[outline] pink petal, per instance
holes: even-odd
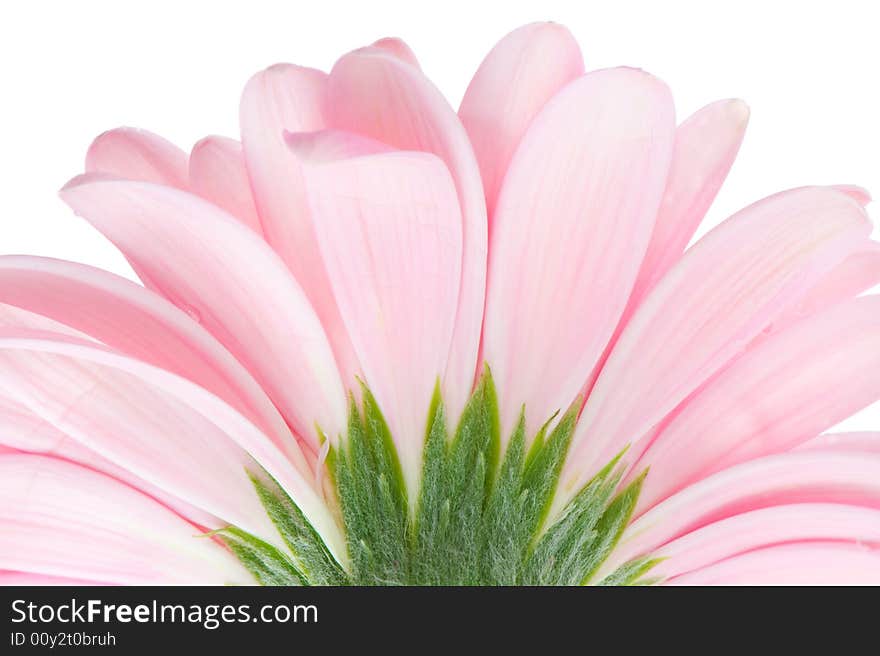
[[[306,197],[300,162],[284,140],[287,132],[309,132],[321,130],[325,127],[321,109],[327,75],[317,70],[280,63],[254,75],[245,87],[241,100],[240,117],[243,149],[247,168],[266,239],[281,257],[298,282],[324,327],[346,388],[355,386],[359,368],[350,339],[346,332],[334,300],[317,244]]]
[[[253,373],[294,429],[317,450],[320,442],[316,425],[332,440],[342,433],[346,420],[345,396],[326,336],[308,301],[277,255],[251,230],[215,206],[195,196],[165,187],[128,181],[75,180],[62,190],[63,199],[111,240],[152,279],[163,294],[195,317]]]
[[[749,109],[741,100],[732,99],[715,102],[701,109],[684,121],[676,130],[674,154],[664,195],[651,238],[630,302],[630,310],[635,310],[650,289],[680,258],[724,181],[734,161],[742,141],[749,118]]]
[[[340,530],[312,481],[304,478],[262,432],[223,401],[198,386],[167,371],[90,344],[19,332],[0,335],[0,391],[61,431],[112,462],[185,501],[267,540],[277,542],[277,534],[254,490],[248,472],[259,475],[262,468],[286,490],[335,554],[342,559],[345,553]]]
[[[880,283],[880,244],[869,240],[862,249],[856,251],[831,270],[804,296],[803,300],[788,311],[775,323],[780,325],[817,312],[822,309],[856,296]]]
[[[0,395],[0,444],[9,451],[33,453],[61,458],[109,475],[154,498],[193,523],[212,529],[222,528],[226,523],[214,516],[170,494],[99,455],[42,419],[23,406],[5,397]]]
[[[880,509],[880,457],[862,453],[803,451],[770,456],[743,463],[709,476],[662,501],[633,522],[625,531],[618,546],[601,568],[605,574],[634,557],[651,554],[674,539],[725,518],[766,507],[798,503],[826,503],[845,504]]]
[[[834,188],[850,196],[862,205],[864,206],[872,202],[872,198],[868,190],[856,185],[846,184],[841,184],[839,185],[833,185]]]
[[[566,27],[553,23],[533,23],[519,28],[505,36],[486,56],[468,87],[459,110],[459,116],[468,133],[480,167],[490,221],[493,215],[498,194],[510,161],[530,123],[549,100],[561,89],[584,72],[583,60],[578,44]]]
[[[417,68],[420,68],[417,58],[411,48],[401,39],[394,37],[385,37],[374,42],[372,46],[380,49],[396,57],[406,63]]]
[[[820,435],[797,445],[794,450],[798,451],[807,450],[838,451],[846,451],[863,452],[880,454],[880,433],[874,432],[853,432],[851,433],[832,433]]]
[[[749,114],[747,106],[740,100],[722,100],[706,106],[684,121],[676,130],[676,141],[665,191],[647,250],[632,292],[617,327],[602,356],[587,379],[584,392],[588,395],[623,330],[652,287],[681,256],[716,195],[732,165],[743,137]]]
[[[298,160],[307,164],[313,164],[384,152],[391,150],[389,146],[370,138],[339,130],[321,130],[313,132],[285,132],[285,141]]]
[[[2,571],[0,574],[0,586],[73,586],[94,585],[95,582],[78,579],[74,579],[63,577],[49,576],[24,572],[10,571]]]
[[[24,256],[0,256],[0,301],[43,316],[59,325],[74,329],[73,335],[84,334],[128,355],[163,368],[189,379],[220,397],[248,417],[269,435],[295,461],[305,467],[304,457],[280,414],[249,372],[213,337],[184,312],[156,294],[120,277],[85,265],[53,259]],[[19,327],[58,331],[57,325],[40,326],[20,319],[14,324]]]
[[[781,545],[742,554],[708,567],[671,580],[669,584],[680,585],[880,585],[880,552],[862,547],[831,542],[827,542]]]
[[[310,168],[307,177],[320,246],[339,307],[352,338],[368,384],[383,411],[396,444],[406,483],[414,499],[418,484],[429,408],[436,383],[442,378],[448,359],[461,273],[461,220],[454,184],[443,162],[425,153],[397,152],[343,160]]]
[[[42,575],[131,585],[182,584],[232,584],[253,583],[252,579],[231,554],[213,540],[199,536],[200,530],[155,501],[122,483],[107,476],[67,462],[35,455],[0,455],[0,568]]]
[[[191,190],[239,219],[258,234],[262,235],[262,228],[251,189],[241,144],[233,139],[217,136],[208,136],[196,143],[191,152],[189,160],[189,182]]]
[[[588,74],[556,95],[534,120],[511,163],[498,200],[490,252],[489,279],[482,355],[494,373],[502,416],[502,435],[507,439],[524,403],[529,436],[558,409],[564,410],[574,400],[616,326],[635,279],[663,191],[673,146],[674,112],[668,89],[657,79],[636,69],[609,69]]]
[[[657,285],[629,322],[596,382],[581,417],[563,476],[562,494],[557,496],[556,509],[603,463],[607,462],[630,443],[629,458],[636,458],[640,452],[639,439],[659,423],[661,419],[741,351],[787,309],[792,306],[824,276],[853,252],[863,249],[871,228],[862,206],[846,195],[829,188],[807,187],[777,194],[740,211],[701,239]]]
[[[637,514],[684,487],[714,472],[745,460],[788,450],[796,444],[829,428],[880,398],[880,295],[854,300],[801,322],[763,342],[740,358],[706,385],[675,414],[646,451],[633,471],[649,466],[652,470],[644,483],[637,508]]]
[[[187,154],[164,139],[147,131],[133,128],[122,127],[103,133],[93,141],[86,156],[86,171],[107,173],[120,178],[152,182],[187,189],[189,180]]]
[[[337,62],[328,78],[325,102],[325,116],[328,126],[364,135],[399,149],[427,151],[438,155],[448,166],[457,189],[462,218],[463,251],[461,284],[451,354],[446,374],[448,394],[445,400],[451,417],[457,417],[471,391],[474,379],[485,295],[487,232],[485,205],[478,166],[466,133],[454,111],[440,93],[419,70],[378,48],[365,48],[346,55]]]
[[[792,542],[823,541],[880,546],[880,510],[837,504],[823,504],[805,503],[765,508],[738,515],[710,524],[670,542],[655,552],[656,557],[662,559],[650,572],[651,576],[670,578],[707,567],[724,560],[753,550]]]

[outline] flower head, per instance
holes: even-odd
[[[63,187],[62,199],[121,249],[144,286],[84,265],[33,257],[0,257],[0,567],[7,581],[133,583],[413,584],[752,583],[879,583],[880,568],[880,436],[821,433],[880,397],[880,297],[858,295],[880,281],[880,247],[870,239],[866,192],[851,186],[797,188],[755,202],[686,248],[729,171],[747,126],[748,108],[738,99],[713,102],[677,125],[671,94],[662,82],[642,70],[619,68],[585,72],[579,48],[565,27],[533,23],[506,35],[481,63],[457,114],[426,77],[409,47],[389,38],[343,56],[329,73],[280,63],[251,77],[241,100],[241,141],[211,136],[186,153],[149,132],[123,128],[100,135],[88,151],[85,172]]]

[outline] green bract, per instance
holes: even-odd
[[[222,538],[260,583],[270,585],[577,585],[592,583],[608,585],[651,583],[646,575],[655,562],[647,557],[627,563],[600,581],[593,576],[620,538],[638,499],[644,474],[620,490],[621,473],[617,457],[593,478],[550,524],[547,515],[577,420],[577,403],[549,431],[547,423],[526,449],[524,411],[502,458],[497,399],[491,375],[487,368],[451,436],[438,386],[427,421],[421,487],[415,507],[410,507],[391,433],[372,394],[364,387],[361,408],[351,401],[348,435],[339,448],[329,452],[327,463],[335,487],[347,538],[349,564],[346,570],[337,562],[291,498],[265,474],[251,477],[263,504],[285,542],[287,553],[234,527],[221,531]]]

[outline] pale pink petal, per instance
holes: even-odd
[[[208,421],[168,394],[147,386],[132,376],[56,354],[75,350],[75,345],[61,342],[50,343],[40,339],[13,339],[0,337],[0,394],[62,434],[67,435],[105,459],[207,512],[255,533],[270,536],[274,534],[247,475],[247,470],[257,470],[256,463]],[[15,420],[20,426],[28,418]]]
[[[64,200],[102,232],[151,278],[164,295],[194,316],[250,370],[272,398],[295,431],[317,451],[320,441],[316,426],[334,441],[343,431],[346,420],[345,397],[329,345],[319,321],[299,286],[274,252],[256,234],[217,207],[193,195],[157,185],[136,182],[75,180],[61,192]]]
[[[682,490],[653,507],[627,527],[617,547],[602,567],[599,578],[632,558],[651,554],[670,541],[707,525],[738,514],[771,506],[801,503],[826,503],[845,504],[880,509],[880,458],[871,454],[817,451],[802,451],[765,457],[740,464],[712,475]]]
[[[649,466],[651,470],[644,483],[636,511],[636,515],[680,489],[712,473],[748,459],[785,451],[829,428],[880,398],[880,295],[851,300],[832,310],[807,319],[773,336],[745,354],[707,384],[664,426],[633,469],[633,474]]]
[[[794,305],[830,271],[854,252],[863,249],[871,228],[862,206],[845,194],[829,188],[807,187],[777,194],[748,207],[721,224],[695,244],[650,293],[626,327],[595,384],[580,419],[555,505],[557,509],[603,464],[631,443],[628,457],[636,458],[645,445],[638,441],[680,403],[741,352],[784,311]]]
[[[367,383],[383,411],[396,445],[406,482],[413,502],[417,493],[429,408],[435,386],[442,376],[449,356],[461,270],[461,220],[454,184],[443,162],[425,153],[397,152],[338,161],[313,167],[306,174],[321,250],[340,309],[350,333]]]
[[[0,586],[74,586],[95,585],[95,582],[58,576],[49,576],[24,572],[12,571],[2,571],[0,574]]]
[[[185,152],[159,136],[144,130],[122,127],[103,133],[94,140],[86,154],[86,171],[110,174],[116,177],[157,183],[187,189],[189,180],[187,156]]]
[[[677,128],[674,152],[666,187],[648,247],[631,294],[617,327],[602,356],[587,379],[584,393],[589,394],[596,379],[625,327],[652,287],[681,256],[716,195],[734,161],[743,137],[748,118],[748,107],[740,100],[722,100],[706,106],[687,119]]]
[[[401,39],[394,37],[385,37],[374,42],[372,46],[383,50],[393,55],[402,61],[417,68],[420,67],[417,59],[411,48]]]
[[[228,523],[172,495],[103,457],[76,441],[68,435],[39,417],[22,405],[0,394],[0,445],[11,451],[31,453],[58,457],[109,475],[156,499],[188,520],[200,526],[214,529],[221,528]]]
[[[577,43],[566,27],[553,23],[533,23],[519,28],[505,36],[486,56],[471,81],[460,106],[459,116],[468,133],[479,164],[491,227],[498,193],[511,159],[532,120],[549,100],[567,84],[584,73],[584,63]]]
[[[18,319],[13,325],[11,318],[3,323],[20,327],[58,331],[57,325],[74,329],[76,335],[85,334],[119,351],[186,377],[222,398],[248,417],[263,430],[297,463],[304,467],[305,461],[283,418],[249,372],[218,342],[192,318],[160,296],[118,276],[85,265],[54,259],[24,256],[0,256],[0,301],[40,315],[61,324],[41,326]]]
[[[822,309],[856,296],[880,283],[880,244],[869,240],[863,248],[853,253],[830,271],[804,296],[803,300],[790,309],[775,324],[779,326],[817,312]]]
[[[275,249],[296,279],[322,323],[346,388],[355,387],[359,368],[350,339],[344,328],[320,255],[306,198],[301,163],[285,141],[286,132],[314,132],[325,128],[322,105],[327,75],[317,70],[279,63],[251,77],[243,92],[240,108],[242,142],[247,169],[264,233],[269,244]]]
[[[831,433],[820,435],[797,445],[794,450],[850,451],[880,454],[880,433],[874,432],[853,432],[851,433]]]
[[[248,472],[259,475],[263,469],[286,490],[338,558],[344,558],[344,546],[339,528],[312,481],[304,478],[262,432],[229,405],[197,385],[164,370],[95,345],[22,332],[0,334],[0,391],[98,454],[185,501],[272,542],[278,536],[254,490]]]
[[[22,329],[54,333],[63,335],[85,341],[98,341],[81,332],[47,317],[16,306],[0,302],[0,327],[5,328]],[[0,263],[5,258],[17,256],[0,256]]]
[[[115,479],[71,463],[36,455],[0,455],[0,568],[45,575],[131,585],[184,584],[232,584],[253,583],[252,579],[231,553],[211,539],[199,536],[200,530],[155,501]]]
[[[668,583],[674,585],[808,585],[880,585],[880,551],[857,546],[832,542],[816,542],[781,545],[745,553],[700,570],[672,579]]]
[[[872,198],[868,190],[856,185],[846,184],[841,184],[839,185],[833,185],[834,188],[850,196],[862,205],[864,206],[872,202]]]
[[[286,143],[297,159],[306,164],[313,164],[384,152],[391,150],[389,146],[373,139],[352,133],[339,130],[321,130],[313,132],[285,132]]]
[[[661,561],[650,570],[650,576],[664,579],[678,576],[753,550],[786,543],[809,541],[834,541],[842,543],[880,546],[880,510],[837,504],[804,503],[765,508],[741,514],[710,524],[670,542],[654,553]]]
[[[723,183],[739,150],[749,118],[749,109],[741,100],[731,99],[715,102],[701,109],[684,121],[676,130],[674,154],[664,195],[648,248],[635,285],[626,317],[640,304],[644,296],[681,256]]]
[[[609,69],[588,74],[556,95],[534,120],[511,163],[498,200],[490,250],[489,281],[483,340],[483,357],[492,370],[498,391],[503,439],[507,440],[524,403],[529,436],[557,410],[565,410],[577,395],[616,326],[634,282],[663,191],[673,146],[674,112],[668,88],[655,78],[636,69]]]
[[[208,136],[196,143],[191,152],[189,159],[189,184],[192,191],[212,202],[240,220],[258,234],[262,235],[262,228],[251,189],[241,144],[236,140],[218,136]]]
[[[445,399],[451,417],[457,417],[471,391],[475,375],[485,294],[487,234],[485,204],[478,166],[466,133],[458,118],[443,96],[419,70],[376,47],[359,50],[342,57],[335,65],[328,79],[325,103],[325,116],[328,126],[361,134],[403,150],[421,150],[437,154],[446,164],[456,185],[462,218],[463,251],[461,283],[451,355],[446,374],[448,394]]]

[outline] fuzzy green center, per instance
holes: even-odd
[[[252,479],[264,506],[285,541],[287,552],[276,548],[234,527],[221,531],[224,540],[260,583],[273,585],[561,585],[650,583],[645,576],[655,562],[647,557],[626,564],[600,581],[594,575],[616,544],[636,504],[644,475],[620,490],[621,471],[615,458],[587,484],[551,523],[547,516],[577,420],[576,407],[569,410],[550,431],[546,423],[527,448],[523,414],[501,458],[497,397],[491,376],[487,369],[451,436],[439,391],[435,393],[428,419],[420,490],[415,508],[410,508],[398,459],[388,427],[373,396],[365,387],[361,408],[352,401],[345,445],[329,453],[327,464],[335,487],[347,539],[349,563],[346,569],[339,565],[293,501],[279,487],[253,475]]]

